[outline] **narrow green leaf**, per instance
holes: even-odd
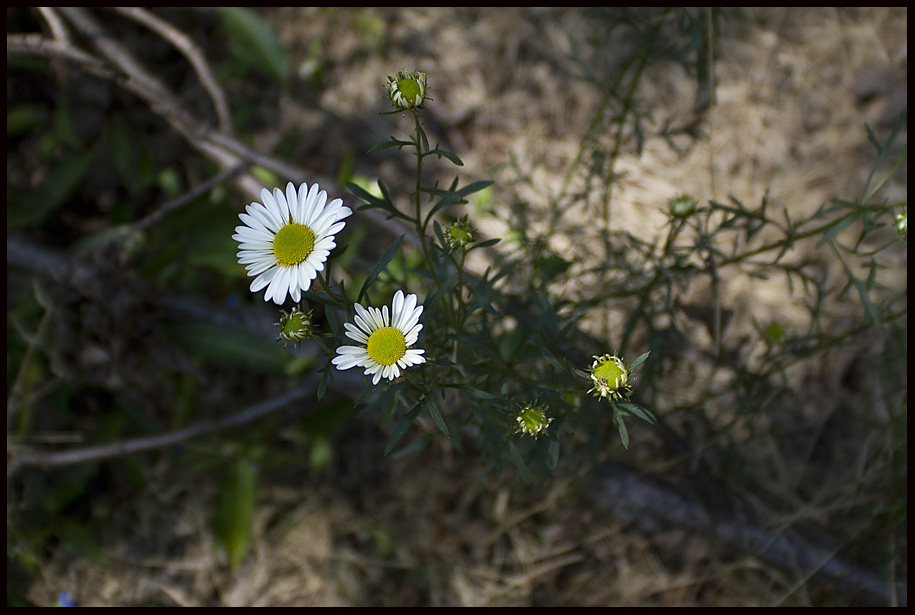
[[[510,438],[507,443],[513,462],[519,470],[525,482],[530,483],[531,481],[531,477],[524,461],[514,442]]]
[[[244,458],[237,458],[229,467],[219,493],[214,518],[214,533],[221,547],[225,549],[229,560],[230,570],[235,573],[247,553],[251,539],[256,497],[256,470],[253,462]]]
[[[616,401],[610,401],[613,408],[613,420],[617,423],[621,441],[625,449],[628,450],[629,446],[629,440],[628,431],[625,425],[622,412]]]
[[[397,210],[394,206],[394,202],[389,190],[385,183],[381,179],[377,180],[377,184],[386,202],[386,203],[390,204],[391,208]]]
[[[357,406],[369,397],[373,393],[377,390],[378,387],[369,383],[368,383],[358,397],[354,400],[353,407]]]
[[[621,401],[617,401],[616,403],[626,412],[640,419],[645,422],[653,425],[657,424],[657,420],[651,412],[640,406],[631,402]]]
[[[367,204],[372,206],[379,207],[383,207],[383,200],[369,192],[361,186],[352,182],[347,182],[346,186],[352,194]]]
[[[631,370],[637,367],[643,363],[649,356],[651,351],[648,351],[637,358],[630,364],[629,369]]]
[[[860,296],[866,312],[870,319],[875,329],[879,329],[881,321],[879,312],[873,303],[870,297],[865,284],[860,280],[856,278],[854,281],[856,289],[858,290]]]
[[[391,244],[370,272],[361,289],[356,301],[359,303],[370,286],[391,261],[397,252],[404,239],[405,235],[399,235]]]
[[[471,183],[456,192],[463,197],[476,192],[483,190],[493,184],[494,182],[490,180],[482,180]]]
[[[325,304],[325,316],[328,323],[335,338],[338,340],[342,338],[340,329],[336,319],[336,315],[333,309],[330,304]]]
[[[366,203],[358,208],[359,210],[376,208],[386,211],[391,217],[395,217],[410,221],[414,221],[410,217],[402,213],[396,209],[384,184],[379,179],[376,183],[382,193],[382,197],[377,197],[355,183],[350,182],[346,183],[348,188],[356,197]]]
[[[438,301],[455,286],[459,278],[459,274],[454,274],[444,281],[430,298],[427,294],[427,299],[423,302],[424,309],[427,309]]]
[[[380,151],[393,147],[403,148],[403,147],[412,145],[412,143],[408,141],[404,141],[396,139],[392,137],[392,139],[387,141],[381,142],[372,147],[367,153],[371,154]]]
[[[125,186],[131,186],[134,181],[134,173],[136,162],[136,149],[137,141],[130,127],[124,114],[120,112],[114,112],[108,122],[107,144],[111,162]]]
[[[334,300],[330,296],[323,292],[302,291],[303,299],[322,304],[326,306],[335,306],[336,304]]]
[[[560,451],[560,441],[556,438],[550,438],[548,448],[547,467],[551,470],[555,470],[558,464],[558,460]]]
[[[436,425],[445,435],[450,437],[450,433],[440,409],[436,401],[430,396],[427,400],[427,408],[432,418]]]
[[[264,19],[254,10],[241,7],[217,7],[217,11],[228,29],[240,39],[241,45],[235,47],[252,53],[251,64],[265,68],[267,73],[274,77],[278,82],[282,83],[286,80],[288,65],[288,56],[276,33]]]
[[[538,337],[535,340],[535,341],[545,359],[558,370],[563,371],[564,369],[561,364],[555,356],[546,346],[543,340]]]
[[[7,228],[12,229],[39,224],[68,200],[82,181],[94,160],[91,151],[74,153],[59,163],[48,175],[45,181],[38,190],[18,193],[14,191],[8,203]]]
[[[851,225],[858,216],[852,213],[849,213],[826,231],[816,245],[816,248],[819,248],[833,240],[841,232]]]
[[[322,376],[317,389],[317,399],[320,401],[323,397],[326,391],[327,382],[330,376],[330,365],[327,365],[326,369],[323,370]]]
[[[468,392],[471,396],[476,397],[480,399],[487,400],[500,399],[499,397],[481,389],[474,388],[470,388]]]
[[[501,238],[494,238],[487,240],[483,241],[472,244],[468,249],[468,251],[473,249],[477,249],[489,247],[498,244],[501,240]]]
[[[445,249],[446,243],[444,236],[443,230],[441,226],[437,220],[433,220],[433,229],[435,234],[439,241],[439,245]]]
[[[418,438],[413,442],[396,451],[394,451],[388,456],[392,459],[400,459],[409,456],[417,457],[433,440],[435,434],[428,433]]]
[[[463,166],[463,162],[457,155],[452,152],[445,150],[436,149],[430,152],[430,154],[436,154],[441,157],[445,157],[446,158],[457,166]]]
[[[428,139],[426,134],[422,127],[421,123],[417,121],[416,124],[416,128],[421,140],[421,151],[428,154],[430,149]]]
[[[388,455],[398,442],[407,432],[415,419],[418,415],[422,408],[422,404],[418,404],[413,410],[402,418],[393,431],[384,451],[384,455]]]
[[[442,208],[446,206],[461,203],[465,203],[467,202],[455,196],[455,194],[450,192],[445,194],[432,208],[426,216],[431,217]]]
[[[873,289],[876,284],[877,273],[879,266],[873,258],[872,258],[868,266],[869,268],[868,276],[865,283],[865,288],[869,291]]]

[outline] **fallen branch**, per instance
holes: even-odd
[[[168,87],[136,59],[129,49],[111,35],[87,9],[79,7],[61,7],[57,9],[73,27],[92,42],[101,57],[97,57],[73,46],[71,41],[46,38],[38,34],[7,35],[7,53],[22,53],[61,58],[71,61],[91,74],[114,81],[143,100],[151,110],[164,118],[189,145],[226,170],[248,163],[259,165],[295,183],[318,183],[327,189],[337,183],[331,178],[305,170],[273,157],[253,150],[229,133],[208,124],[186,109]],[[363,212],[374,224],[395,236],[406,233],[406,242],[418,247],[418,240],[407,227],[376,210],[367,210]],[[263,187],[253,175],[246,173],[237,178],[237,185],[251,198],[258,198]]]
[[[290,392],[223,418],[201,421],[185,428],[158,435],[124,440],[102,445],[57,452],[31,450],[13,444],[11,452],[12,456],[8,469],[8,477],[12,476],[25,467],[39,467],[45,469],[90,462],[101,461],[146,451],[166,448],[187,440],[249,423],[266,415],[283,409],[295,402],[313,396],[317,385],[315,376],[311,376],[305,384]]]
[[[672,485],[620,464],[606,464],[601,469],[596,488],[589,490],[587,497],[599,508],[621,519],[631,522],[641,530],[650,533],[676,528],[700,533],[803,578],[833,585],[839,593],[862,604],[886,606],[907,606],[907,584],[904,580],[894,583],[873,571],[862,568],[838,554],[839,548],[819,544],[790,529],[779,531],[767,528],[760,519],[751,518],[743,519],[736,512],[716,510],[695,496],[683,493]],[[833,545],[840,544],[834,540],[823,540]]]

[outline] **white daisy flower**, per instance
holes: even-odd
[[[365,375],[373,375],[373,385],[377,385],[381,378],[393,380],[401,376],[401,370],[425,362],[424,350],[411,348],[417,341],[419,333],[423,326],[418,322],[424,306],[417,306],[417,296],[413,294],[405,295],[399,289],[394,296],[390,316],[386,305],[381,310],[371,307],[365,308],[356,302],[354,320],[356,324],[344,323],[347,336],[360,344],[359,346],[342,346],[337,349],[338,355],[331,360],[341,371],[356,367],[365,367]]]
[[[285,301],[287,294],[296,302],[300,302],[300,293],[309,289],[311,283],[324,268],[324,264],[331,250],[336,246],[334,236],[346,225],[342,220],[352,214],[352,210],[344,205],[342,199],[337,198],[327,203],[327,193],[315,183],[309,188],[305,182],[296,190],[293,182],[288,182],[285,194],[278,188],[271,192],[265,188],[261,192],[261,203],[250,203],[239,217],[245,225],[236,227],[232,238],[239,242],[238,261],[246,267],[249,276],[256,276],[250,287],[251,292],[257,292],[266,287],[265,300],[281,304]]]

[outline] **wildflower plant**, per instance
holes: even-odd
[[[390,433],[385,453],[392,453],[410,433],[405,450],[416,450],[430,441],[415,432],[431,425],[458,448],[470,432],[494,468],[509,459],[526,479],[534,466],[549,470],[558,464],[560,444],[607,438],[614,425],[624,449],[630,448],[629,418],[653,426],[658,419],[647,407],[663,406],[657,383],[661,367],[673,360],[671,340],[684,338],[678,294],[696,277],[709,277],[714,300],[708,322],[715,354],[721,351],[723,312],[718,296],[722,269],[735,265],[768,267],[808,286],[821,283],[801,265],[781,263],[781,256],[798,241],[815,236],[842,258],[838,234],[860,221],[865,234],[880,226],[880,216],[891,215],[896,238],[905,238],[905,210],[893,205],[866,208],[846,202],[819,211],[809,220],[780,222],[767,214],[767,198],[756,211],[734,198],[730,204],[682,193],[668,197],[666,235],[654,245],[610,230],[609,202],[613,191],[614,160],[625,148],[626,132],[616,128],[629,118],[637,127],[643,119],[631,86],[623,95],[606,85],[606,99],[567,177],[562,193],[587,196],[595,190],[572,192],[573,181],[600,188],[605,197],[590,219],[600,230],[604,265],[585,271],[597,294],[567,298],[555,290],[584,260],[575,251],[596,249],[577,245],[567,254],[556,253],[548,239],[559,227],[532,234],[523,203],[490,210],[502,213],[520,250],[486,253],[493,265],[481,275],[467,270],[468,254],[495,247],[501,238],[486,238],[466,206],[493,182],[432,179],[450,165],[464,166],[458,154],[430,142],[422,116],[430,100],[427,73],[404,68],[388,78],[383,91],[395,123],[406,117],[411,129],[406,137],[393,136],[369,149],[369,155],[393,149],[412,157],[416,181],[393,189],[379,179],[377,193],[351,182],[347,188],[361,203],[352,219],[370,225],[359,214],[371,211],[403,224],[410,232],[395,238],[380,255],[365,255],[374,263],[364,275],[349,271],[337,282],[330,273],[335,237],[352,211],[339,199],[329,202],[316,186],[262,191],[262,204],[250,204],[234,237],[240,242],[239,259],[255,279],[251,291],[267,288],[265,298],[281,304],[287,298],[325,304],[326,331],[312,325],[311,311],[299,306],[281,318],[281,340],[298,343],[311,335],[328,354],[317,393],[320,398],[337,375],[360,367],[365,387],[355,396],[355,404],[378,410]],[[772,321],[759,335],[765,343],[767,378],[745,381],[772,383],[770,376],[787,368],[782,351],[792,338],[767,333],[782,325]],[[848,264],[849,284],[843,293],[856,290],[875,325],[885,317],[868,295],[879,267],[873,263],[867,281],[857,278]],[[600,114],[608,114],[617,139],[613,156],[595,149],[607,122]],[[750,248],[762,228],[778,229],[785,239]],[[582,305],[590,305],[600,326],[588,333],[580,327]],[[644,34],[653,53],[671,54],[656,40],[663,18]],[[756,413],[767,398],[754,393],[744,394],[748,416]],[[592,65],[584,73],[603,85],[637,80],[640,73],[600,81]],[[746,247],[726,252],[719,237],[743,233],[729,245]],[[342,278],[362,282],[357,294],[344,287]],[[759,263],[756,256],[777,253],[772,263]],[[634,346],[634,339],[648,340],[652,348]],[[643,382],[636,386],[635,368],[641,368]],[[630,352],[638,357],[628,365],[623,357]],[[590,362],[581,355],[584,348],[592,349]],[[549,222],[555,226],[562,217],[558,212]],[[605,353],[610,342],[619,350]],[[844,207],[848,212],[830,221]]]
[[[388,78],[387,94],[393,113],[410,114],[413,131],[408,139],[393,137],[373,147],[370,154],[392,148],[409,152],[415,162],[416,180],[405,197],[398,197],[380,180],[380,197],[351,182],[348,189],[364,203],[356,211],[377,210],[412,227],[415,249],[407,267],[396,266],[398,254],[406,258],[405,235],[396,238],[375,262],[355,297],[330,274],[335,238],[352,212],[340,199],[331,200],[315,185],[261,191],[262,202],[249,205],[233,238],[239,242],[239,260],[255,278],[250,290],[267,289],[265,299],[281,304],[287,299],[323,304],[329,332],[313,324],[313,311],[301,304],[281,313],[279,340],[296,344],[313,337],[328,355],[318,392],[320,398],[335,375],[361,367],[366,385],[355,401],[381,410],[385,423],[394,423],[386,451],[391,453],[422,415],[428,416],[441,434],[459,447],[467,424],[480,432],[483,448],[498,467],[507,458],[529,479],[531,464],[551,469],[558,463],[562,431],[573,435],[588,388],[579,378],[578,359],[563,348],[575,322],[560,323],[557,305],[544,295],[536,312],[517,305],[500,290],[513,266],[479,278],[466,270],[468,252],[494,247],[500,239],[481,237],[468,212],[461,210],[473,195],[491,186],[485,179],[461,187],[457,177],[445,187],[437,181],[424,185],[425,169],[432,160],[463,166],[458,154],[430,144],[421,115],[428,100],[426,73],[404,69]],[[627,368],[615,355],[592,365],[591,382],[611,402],[609,407],[588,409],[603,414],[617,424],[624,447],[630,446],[623,416],[633,416],[651,423],[654,415],[631,401],[630,370],[648,358],[646,352]],[[517,438],[524,435],[533,436],[530,446]],[[563,430],[547,429],[556,420]],[[527,321],[510,329],[506,324]],[[538,401],[518,403],[518,398]]]

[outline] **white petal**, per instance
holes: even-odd
[[[363,344],[367,344],[369,337],[361,330],[357,327],[347,322],[343,324],[347,332],[347,336],[355,341],[359,342]]]
[[[276,268],[271,268],[253,280],[250,286],[250,290],[255,293],[259,291],[270,284],[276,275],[277,273]]]
[[[368,334],[371,334],[375,329],[372,325],[373,320],[370,313],[360,304],[356,303],[354,306],[356,313],[354,317],[354,320],[359,327]]]
[[[413,320],[415,308],[417,301],[417,296],[414,294],[409,294],[402,300],[402,304],[400,312],[394,326],[398,328],[401,332],[406,333],[413,324]],[[404,295],[400,293],[402,297]]]
[[[274,268],[277,272],[267,289],[266,296],[266,300],[271,300],[278,304],[282,304],[284,302],[290,286],[289,267],[278,267]]]
[[[249,225],[253,228],[261,228],[272,235],[279,231],[282,227],[282,223],[277,215],[272,214],[270,209],[262,206],[249,208],[248,212],[252,221]]]
[[[253,260],[249,263],[239,260],[240,264],[246,265],[247,276],[256,276],[276,266],[275,258],[274,260],[263,258],[261,259]]]
[[[425,362],[425,358],[423,357],[424,351],[423,349],[408,349],[398,363],[402,363],[404,368],[414,365],[418,365]]]
[[[369,358],[365,349],[360,347],[352,346],[342,346],[337,349],[338,355],[332,359],[332,363],[337,366],[341,370],[349,369],[356,366],[361,366]]]
[[[320,190],[318,183],[313,183],[308,190],[303,211],[305,222],[303,223],[307,224],[314,219],[314,211],[317,204]]]
[[[307,209],[308,184],[303,182],[298,188],[297,193],[297,221],[304,224],[304,221],[306,217]]]
[[[405,342],[408,347],[411,346],[417,342],[419,333],[423,327],[423,324],[418,324],[413,327],[405,332],[401,331],[404,333]]]
[[[392,301],[392,327],[398,328],[403,310],[404,298],[402,290],[398,290],[395,294]]]
[[[285,194],[279,187],[274,188],[273,194],[277,204],[278,204],[278,208],[273,213],[280,216],[284,225],[288,223],[291,217],[290,209]]]
[[[373,332],[383,327],[384,326],[383,322],[381,318],[381,312],[377,308],[371,307],[366,308],[365,313],[368,317],[368,323],[371,327],[369,330]]]
[[[310,288],[311,282],[317,277],[317,273],[314,267],[306,260],[293,267],[295,275],[295,283],[301,290],[306,291]]]
[[[316,199],[312,202],[311,207],[306,213],[306,220],[305,224],[312,228],[323,217],[325,205],[327,198],[327,193],[322,190],[317,195]]]

